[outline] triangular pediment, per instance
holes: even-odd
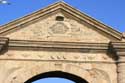
[[[62,2],[59,2],[52,5],[39,11],[27,16],[5,25],[1,27],[0,35],[3,36],[11,38],[9,39],[20,40],[25,40],[44,41],[55,41],[72,42],[108,42],[114,40],[120,40],[122,36],[122,35],[120,32],[116,31],[109,27],[99,22],[84,14],[78,11],[66,4]],[[64,20],[59,20],[55,19],[59,16],[63,17]]]

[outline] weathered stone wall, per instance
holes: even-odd
[[[103,43],[105,42],[109,42],[110,40],[110,39],[101,34],[95,30],[94,29],[92,26],[82,23],[79,22],[75,20],[71,17],[71,15],[68,16],[67,14],[65,17],[65,15],[61,13],[57,13],[57,14],[52,15],[48,17],[45,17],[43,20],[42,17],[40,21],[35,23],[31,23],[31,24],[23,28],[22,26],[18,26],[17,29],[20,28],[21,28],[20,30],[12,33],[10,33],[5,37],[9,37],[10,39],[27,40],[48,41],[58,41],[65,42],[63,41],[68,42],[94,42],[98,43],[103,42]],[[56,16],[64,16],[64,21],[56,21]]]
[[[124,45],[125,38],[124,34],[122,34],[101,23],[94,20],[88,16],[81,13],[68,6],[64,3],[60,3],[53,5],[53,6],[46,9],[46,8],[33,14],[20,19],[1,27],[0,31],[0,35],[3,37],[8,37],[6,38],[0,38],[0,83],[23,83],[28,80],[32,77],[37,75],[43,73],[51,71],[62,71],[73,74],[82,78],[86,80],[90,83],[125,83],[125,47],[125,43]],[[55,20],[57,16],[62,16],[64,17],[64,21],[57,21]],[[113,44],[113,41],[117,41],[116,44],[117,45]],[[62,50],[61,51],[56,49],[60,48]],[[114,57],[118,59],[118,60],[114,59]],[[55,50],[50,50],[50,49],[54,49]]]
[[[62,71],[73,74],[77,76],[79,76],[86,80],[90,83],[117,83],[117,69],[113,59],[108,55],[104,53],[90,53],[72,52],[59,52],[41,51],[23,51],[9,50],[9,51],[5,53],[6,54],[0,56],[0,83],[23,83],[32,77],[37,75],[43,73],[51,71]]]

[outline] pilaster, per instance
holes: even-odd
[[[125,83],[125,42],[112,42],[113,49],[118,57],[118,61],[116,62],[118,62],[117,67],[118,71],[117,69],[118,73],[118,83]]]

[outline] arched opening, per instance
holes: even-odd
[[[49,72],[43,73],[33,77],[24,83],[32,83],[38,80],[48,78],[63,78],[71,81],[75,83],[89,83],[87,81],[78,76],[64,72],[60,71],[52,71],[54,72]]]

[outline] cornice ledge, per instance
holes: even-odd
[[[116,39],[121,40],[122,37],[122,33],[116,30],[109,26],[104,24],[105,24],[99,21],[97,19],[90,17],[90,16],[84,13],[82,13],[80,10],[76,9],[75,8],[67,4],[63,4],[63,8],[62,9],[64,9],[66,11],[68,9],[69,12],[70,12],[70,14],[72,14],[78,18],[80,19],[87,22],[88,23],[94,26],[100,30],[116,38]],[[79,18],[80,15],[80,18]],[[71,10],[69,11],[69,10]],[[72,13],[72,12],[74,12]],[[65,8],[65,9],[64,8]],[[71,11],[71,12],[70,11]]]
[[[100,52],[104,51],[102,52],[106,51],[104,52],[108,51],[109,44],[107,43],[92,43],[78,42],[64,42],[52,41],[48,42],[50,41],[37,41],[23,40],[10,40],[9,43],[9,49],[44,49],[42,48],[49,49],[49,48],[56,49],[79,49],[84,51],[85,49],[87,52],[91,52],[89,51],[93,52],[102,51]]]
[[[0,37],[0,54],[2,54],[6,49],[7,51],[9,40],[9,38],[4,37]]]

